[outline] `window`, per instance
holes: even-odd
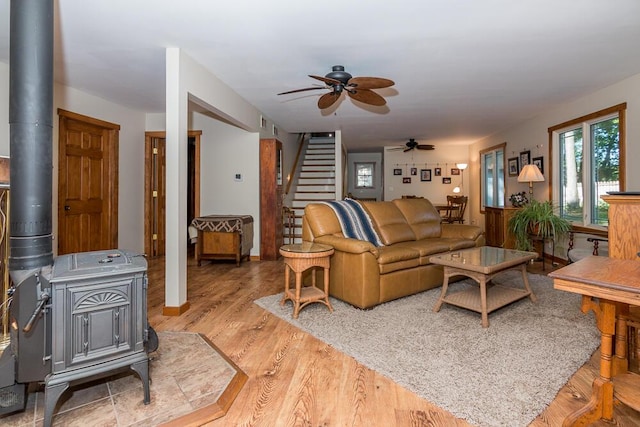
[[[504,151],[506,143],[480,151],[481,173],[481,211],[484,212],[484,206],[497,207],[504,207],[505,203],[505,166]]]
[[[559,207],[559,215],[575,224],[587,226],[608,226],[608,205],[600,197],[610,191],[624,191],[624,130],[626,103],[549,128],[549,133],[555,166],[552,173],[559,178],[551,180],[554,203]]]
[[[374,188],[374,167],[375,163],[371,162],[365,163],[355,163],[355,175],[356,173],[355,182],[355,188],[368,189]]]

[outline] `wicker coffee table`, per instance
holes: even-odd
[[[451,252],[444,255],[434,256],[430,258],[431,263],[444,266],[444,280],[441,295],[433,310],[437,313],[444,303],[453,305],[481,313],[483,327],[489,327],[488,313],[498,309],[528,296],[534,303],[537,299],[530,288],[526,269],[526,265],[529,261],[538,257],[536,253],[485,246],[464,250]],[[521,270],[524,289],[490,283],[492,278],[498,274],[511,269]],[[469,277],[479,283],[479,291],[473,288],[469,288],[455,293],[447,294],[450,277],[460,275]]]

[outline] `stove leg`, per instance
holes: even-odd
[[[142,381],[143,385],[144,395],[144,404],[146,405],[150,403],[149,373],[148,362],[148,357],[144,361],[136,362],[131,365],[131,369],[135,371],[139,376]]]
[[[45,385],[45,391],[44,398],[45,402],[44,413],[44,427],[51,427],[52,423],[53,413],[57,402],[61,395],[67,390],[69,386],[69,382],[58,383],[60,384],[50,385]]]

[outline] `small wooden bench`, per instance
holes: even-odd
[[[253,218],[249,215],[210,215],[196,218],[191,222],[191,226],[197,229],[198,235],[195,250],[195,258],[199,267],[203,259],[210,260],[235,260],[237,266],[240,266],[241,260],[244,258],[250,259],[250,252],[253,246]]]

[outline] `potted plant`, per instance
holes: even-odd
[[[543,239],[552,238],[556,239],[561,238],[569,232],[571,228],[570,222],[554,213],[554,209],[551,201],[540,202],[535,200],[531,200],[512,215],[508,223],[508,227],[515,237],[516,245],[516,249],[521,250],[532,251],[534,248],[531,236],[536,236]]]

